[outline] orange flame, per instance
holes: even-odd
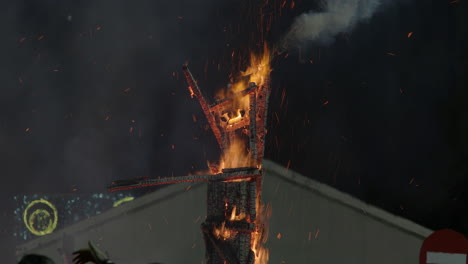
[[[253,162],[247,150],[246,143],[240,138],[234,137],[231,142],[229,146],[224,150],[221,158],[220,167],[223,168],[228,168],[249,167],[254,166]]]
[[[237,109],[237,113],[235,117],[233,117],[228,120],[228,125],[229,123],[232,127],[232,123],[233,124],[237,122],[242,119],[241,109]]]
[[[271,57],[269,49],[265,45],[264,49],[264,53],[260,56],[252,54],[250,60],[250,65],[245,72],[242,73],[243,76],[249,76],[249,82],[254,82],[257,86],[261,86],[265,84],[265,81],[268,77],[271,71],[270,61],[271,63]]]
[[[234,206],[233,211],[232,209],[231,215],[229,220],[232,221],[240,221],[246,218],[246,216],[245,212],[239,212],[241,213],[237,214],[236,206]]]
[[[250,104],[249,95],[241,94],[240,92],[248,88],[248,84],[253,82],[259,87],[263,86],[271,71],[270,60],[271,62],[271,57],[269,49],[265,45],[263,54],[257,55],[252,53],[250,57],[250,64],[245,71],[240,74],[243,77],[248,77],[248,82],[244,81],[239,81],[228,87],[228,90],[221,91],[217,94],[218,98],[230,97],[233,100],[231,113],[227,114],[228,118],[227,125],[232,126],[247,116],[250,109]],[[239,137],[233,137],[221,156],[220,169],[225,168],[248,167],[259,167],[261,164],[256,164],[252,159],[247,147],[247,142],[243,139]]]
[[[190,86],[188,86],[188,87],[190,94],[191,98],[194,98],[195,97],[195,93],[193,92],[193,88]]]
[[[269,259],[269,250],[263,246],[266,242],[268,238],[268,221],[271,215],[271,207],[268,203],[268,205],[261,204],[260,193],[259,191],[256,198],[257,212],[257,216],[255,222],[256,226],[256,230],[252,233],[251,242],[251,248],[254,253],[255,257],[254,264],[267,264]]]
[[[223,222],[220,227],[216,227],[213,229],[213,233],[217,239],[221,239],[226,240],[233,238],[237,235],[237,232],[233,230],[228,228],[225,226],[225,222]]]

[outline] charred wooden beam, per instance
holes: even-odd
[[[157,179],[146,179],[124,180],[119,180],[112,182],[111,186],[107,187],[109,192],[138,188],[148,187],[160,185],[170,184],[188,182],[196,182],[200,181],[209,182],[226,182],[238,180],[246,180],[258,177],[260,177],[262,171],[255,168],[251,168],[247,167],[246,168],[228,169],[224,169],[223,172],[215,175],[198,175],[184,176],[168,177],[164,177]]]
[[[218,128],[214,117],[206,100],[203,96],[200,90],[196,81],[190,71],[188,67],[189,66],[183,66],[183,71],[189,86],[188,88],[190,92],[192,97],[195,96],[199,101],[202,109],[214,134],[217,141],[220,146],[221,148],[222,146],[222,140],[221,133]]]

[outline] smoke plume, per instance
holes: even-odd
[[[283,40],[283,47],[287,48],[292,46],[296,46],[311,42],[322,44],[330,44],[334,39],[337,34],[348,32],[353,29],[356,24],[367,19],[371,18],[381,3],[381,0],[328,0],[324,2],[324,9],[322,12],[312,11],[303,14],[296,18],[290,30]]]

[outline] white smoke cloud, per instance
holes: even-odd
[[[364,21],[372,17],[375,12],[383,0],[327,0],[325,3],[325,10],[321,12],[310,11],[309,13],[305,13],[296,18],[290,30],[283,40],[283,46],[288,47],[292,45],[300,45],[309,42],[316,42],[322,44],[328,44],[333,41],[337,34],[351,31],[358,22]]]

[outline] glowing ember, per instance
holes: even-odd
[[[190,94],[191,98],[194,98],[195,95],[191,86],[188,86],[188,87]]]

